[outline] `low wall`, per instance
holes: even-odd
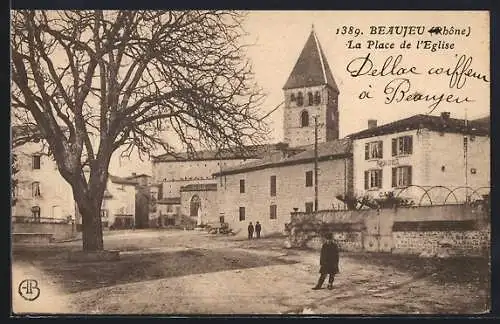
[[[321,232],[332,232],[341,249],[345,251],[391,252],[395,253],[436,255],[444,252],[450,255],[484,255],[488,253],[490,244],[490,218],[485,212],[471,207],[459,205],[431,206],[376,210],[372,209],[353,211],[339,211],[327,210],[314,213],[292,213],[291,222],[288,226],[288,237],[293,247],[305,246],[316,249],[321,248],[322,240],[319,236]]]
[[[428,254],[429,256],[436,255],[444,251],[448,254],[453,255],[478,256],[487,254],[489,250],[490,238],[490,232],[484,228],[483,230],[461,231],[414,231],[394,232],[393,237],[394,247],[392,253],[417,254]]]
[[[335,240],[337,243],[341,251],[358,252],[363,250],[362,237],[362,232],[335,232],[333,235]],[[320,250],[323,243],[323,239],[318,236],[308,241],[306,244],[307,247],[317,250]]]
[[[70,239],[75,237],[76,233],[76,226],[73,224],[47,223],[12,223],[12,233],[39,233],[52,234],[53,240],[65,240]]]

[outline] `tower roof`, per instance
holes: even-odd
[[[324,53],[313,28],[300,55],[288,79],[283,88],[284,90],[288,89],[322,85],[329,85],[334,90],[338,92],[339,91],[332,74]]]

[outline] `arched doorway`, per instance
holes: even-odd
[[[200,209],[201,205],[201,200],[199,196],[197,195],[193,195],[190,202],[190,216],[195,217],[199,216],[198,215],[198,210]]]

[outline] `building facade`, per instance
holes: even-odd
[[[27,143],[19,147],[17,147],[11,152],[15,155],[18,172],[14,175],[18,183],[12,192],[16,203],[12,206],[12,211],[13,221],[20,221],[25,220],[50,222],[51,221],[59,221],[70,218],[75,219],[75,204],[71,187],[60,175],[56,164],[52,157],[44,153],[43,146],[39,143]]]
[[[249,223],[259,221],[262,225],[264,235],[277,232],[282,233],[285,228],[285,224],[289,223],[291,214],[294,210],[310,212],[314,210],[315,194],[314,149],[310,148],[306,151],[287,157],[266,159],[256,162],[225,170],[216,174],[218,185],[218,201],[219,217],[223,218],[235,232],[246,235],[246,229]],[[345,195],[352,190],[352,168],[351,145],[350,140],[337,140],[319,144],[318,149],[318,209],[344,209],[343,203],[335,197],[339,195]]]
[[[370,128],[349,136],[353,141],[354,177],[354,189],[357,196],[381,197],[390,192],[413,201],[417,205],[452,203],[463,203],[468,195],[470,199],[480,199],[481,195],[489,192],[490,182],[490,140],[489,127],[477,122],[451,118],[447,112],[439,116],[417,115],[378,127],[372,124]]]
[[[135,216],[136,208],[135,204],[136,200],[136,191],[137,181],[110,175],[108,177],[108,181],[101,208],[101,217],[103,228],[112,229],[118,229],[131,228],[135,227],[136,221]]]

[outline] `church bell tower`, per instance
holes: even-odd
[[[285,98],[284,117],[284,142],[288,143],[290,147],[296,147],[315,144],[315,121],[313,117],[317,116],[318,126],[318,143],[339,139],[339,131],[338,97],[339,91],[323,51],[313,28],[297,61],[290,75],[283,88]]]

